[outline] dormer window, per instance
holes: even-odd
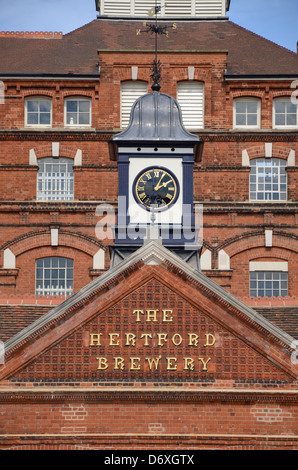
[[[273,128],[294,128],[298,127],[298,108],[297,104],[292,103],[289,97],[285,97],[281,98],[276,98],[273,103]]]
[[[65,100],[65,126],[70,127],[84,127],[91,126],[91,100],[87,98],[77,98],[72,97]]]
[[[248,128],[246,129],[260,128],[261,103],[259,99],[255,98],[235,98],[234,101],[234,128]]]
[[[52,124],[52,103],[51,99],[47,98],[27,98],[25,101],[25,125],[35,127],[50,127]]]

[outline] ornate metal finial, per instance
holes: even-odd
[[[153,62],[152,67],[152,71],[153,73],[149,76],[151,77],[153,81],[152,90],[157,92],[161,90],[160,89],[161,87],[159,82],[161,81],[161,70],[162,70],[160,61],[157,61],[156,58]]]

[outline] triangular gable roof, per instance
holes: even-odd
[[[256,352],[264,357],[273,365],[293,379],[298,378],[298,367],[291,362],[291,355],[293,338],[269,322],[255,311],[241,302],[222,288],[183,261],[174,254],[153,240],[142,247],[128,258],[99,277],[63,303],[53,309],[5,343],[6,362],[0,370],[0,380],[11,377],[54,345],[60,342],[94,318],[153,278],[174,291],[176,290],[189,302],[195,305],[199,305],[200,310],[237,336]],[[179,281],[183,287],[176,288]],[[218,309],[213,308],[218,305]]]

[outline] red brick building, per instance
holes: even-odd
[[[121,146],[117,138],[128,126],[131,107],[137,98],[151,92],[151,67],[155,56],[153,35],[147,33],[147,10],[156,2],[105,1],[97,2],[98,18],[70,34],[0,32],[0,67],[1,93],[0,116],[0,340],[5,344],[5,363],[0,368],[0,405],[3,409],[0,444],[2,448],[26,448],[40,446],[83,448],[149,448],[154,445],[161,448],[297,448],[297,366],[296,362],[297,316],[297,168],[296,164],[298,117],[295,91],[298,78],[298,55],[230,22],[226,15],[230,3],[223,0],[210,2],[186,1],[182,9],[176,1],[161,3],[160,24],[168,26],[167,33],[158,37],[158,57],[162,66],[161,92],[179,101],[185,129],[203,145],[192,161],[193,204],[203,206],[203,243],[198,270],[154,241],[117,264],[111,266],[113,217],[108,222],[108,237],[99,236],[100,220],[107,220],[102,204],[117,213],[119,190],[131,181],[121,179]],[[149,143],[142,142],[137,160],[146,169]],[[157,148],[161,161],[172,150],[168,143]],[[189,181],[184,178],[180,185],[185,195]],[[173,137],[180,154],[187,152]],[[173,157],[168,169],[177,172]]]

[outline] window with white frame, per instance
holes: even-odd
[[[273,158],[262,158],[260,159],[255,159],[250,162],[251,167],[250,174],[250,200],[265,201],[283,201],[287,200],[287,184],[286,161],[281,159]]]
[[[74,127],[82,127],[91,126],[92,119],[91,118],[92,115],[91,110],[91,99],[85,98],[80,98],[72,97],[66,99],[64,104],[65,116],[65,126]]]
[[[186,129],[195,129],[204,128],[204,83],[196,81],[189,80],[187,81],[178,82],[177,87],[177,100],[180,106],[182,113],[183,124]]]
[[[47,126],[48,127],[52,125],[52,103],[51,99],[47,98],[38,98],[27,98],[25,101],[25,126],[43,127]]]
[[[290,97],[284,97],[282,98],[276,98],[273,102],[273,127],[278,128],[285,128],[298,127],[298,108],[297,104],[292,103]]]
[[[250,262],[250,296],[257,297],[280,297],[278,296],[284,297],[288,295],[288,262]]]
[[[37,176],[37,200],[48,200],[58,201],[74,200],[74,183],[73,160],[65,158],[45,158],[38,161],[39,168]]]
[[[260,128],[260,120],[261,100],[254,98],[235,98],[233,104],[233,128]]]
[[[36,295],[62,296],[66,297],[73,294],[73,260],[71,259],[60,257],[49,257],[36,260]]]
[[[129,125],[130,119],[131,110],[133,105],[137,99],[148,92],[148,85],[146,82],[137,80],[126,81],[121,83],[121,127],[125,128]]]

